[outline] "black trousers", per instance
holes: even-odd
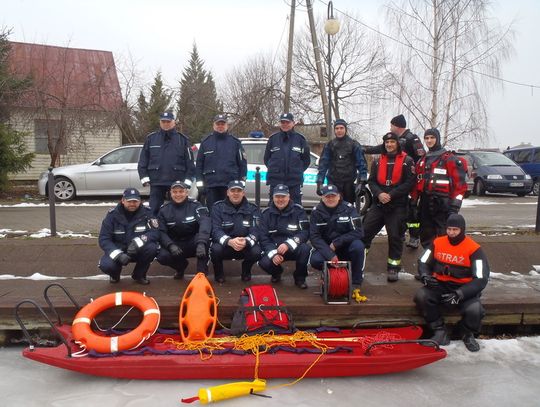
[[[304,242],[297,247],[295,251],[288,250],[283,257],[284,257],[285,261],[295,260],[295,270],[293,274],[295,282],[305,282],[307,275],[307,266],[309,259],[311,249],[309,245]],[[283,274],[283,268],[281,265],[277,266],[273,263],[272,259],[265,254],[259,261],[259,266],[265,271],[274,276]]]
[[[175,241],[174,243],[180,247],[183,253],[179,256],[173,256],[165,247],[161,247],[156,258],[160,264],[171,267],[181,274],[183,274],[189,263],[187,259],[190,258],[196,257],[196,249],[197,243],[195,242],[195,238],[183,241]],[[197,259],[197,272],[203,272],[204,274],[208,274],[208,257]]]
[[[218,201],[223,200],[226,198],[227,194],[227,187],[210,187],[205,189],[205,193],[206,205],[210,212],[214,203]]]
[[[210,252],[210,256],[214,269],[214,275],[216,279],[224,277],[223,260],[240,259],[244,259],[242,263],[242,274],[245,275],[250,274],[252,266],[261,258],[261,247],[257,244],[252,247],[247,246],[241,251],[235,251],[231,246],[224,246],[219,243],[212,243]]]
[[[407,214],[407,208],[403,206],[396,206],[389,210],[377,204],[371,206],[363,221],[364,231],[364,238],[362,239],[368,249],[373,239],[381,229],[385,225],[388,239],[388,255],[387,264],[396,266],[395,261],[401,260],[403,249],[402,233]]]
[[[437,289],[426,287],[421,287],[415,294],[414,300],[418,309],[424,318],[427,324],[431,324],[442,319],[441,308],[441,298],[442,294],[452,291],[444,285]],[[455,305],[444,305],[448,308],[457,307],[462,317],[460,323],[461,327],[470,332],[475,334],[479,333],[482,319],[485,315],[485,311],[483,306],[480,301],[480,297],[478,296],[462,301]]]
[[[337,187],[339,191],[342,195],[344,201],[348,202],[354,205],[356,200],[355,187],[354,180],[350,181],[342,182],[331,179],[329,179],[329,182]]]
[[[420,202],[420,211],[419,215],[420,221],[420,238],[422,247],[426,248],[437,237],[446,235],[446,224],[449,214],[449,210],[448,206],[444,204],[444,199],[440,199],[426,195],[422,195]]]

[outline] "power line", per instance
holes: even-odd
[[[423,50],[418,49],[413,46],[387,34],[382,32],[377,29],[370,26],[354,17],[339,9],[334,7],[334,9],[338,12],[368,29],[378,34],[399,44],[412,49],[417,52],[433,58],[434,56]],[[488,77],[495,80],[514,85],[519,86],[527,87],[531,89],[531,90],[540,88],[540,85],[536,85],[519,82],[510,80],[494,75],[487,73],[477,71],[472,68],[460,67],[460,68],[476,74]],[[439,57],[435,57],[441,62],[446,63],[448,62]],[[327,6],[329,4],[322,0],[317,0],[321,3]]]

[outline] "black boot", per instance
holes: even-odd
[[[450,344],[450,339],[448,335],[443,321],[438,319],[437,321],[430,323],[430,327],[433,331],[433,336],[428,339],[437,342],[441,346],[445,346]]]
[[[471,352],[476,352],[480,350],[480,346],[478,342],[476,340],[473,333],[469,332],[464,334],[462,339],[467,349]]]
[[[400,270],[400,268],[398,267],[389,266],[387,269],[387,281],[390,282],[397,282],[399,278],[399,276],[398,274]]]

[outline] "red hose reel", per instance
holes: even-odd
[[[352,286],[351,263],[347,261],[340,261],[336,262],[325,262],[322,272],[322,289],[321,293],[324,301],[327,304],[350,304],[352,297]]]

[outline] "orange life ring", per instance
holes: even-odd
[[[103,353],[110,353],[132,349],[137,347],[155,333],[159,324],[160,318],[160,312],[158,304],[152,297],[148,297],[138,292],[115,292],[98,298],[81,309],[76,315],[72,324],[72,333],[75,340],[87,349]],[[94,332],[91,327],[91,321],[100,313],[109,308],[122,305],[134,306],[144,313],[143,320],[136,328],[125,334],[118,336],[103,336]]]
[[[217,321],[217,304],[215,295],[212,287],[204,273],[197,273],[188,286],[180,303],[179,318],[179,328],[181,337],[184,342],[199,341],[203,341],[213,336]]]

